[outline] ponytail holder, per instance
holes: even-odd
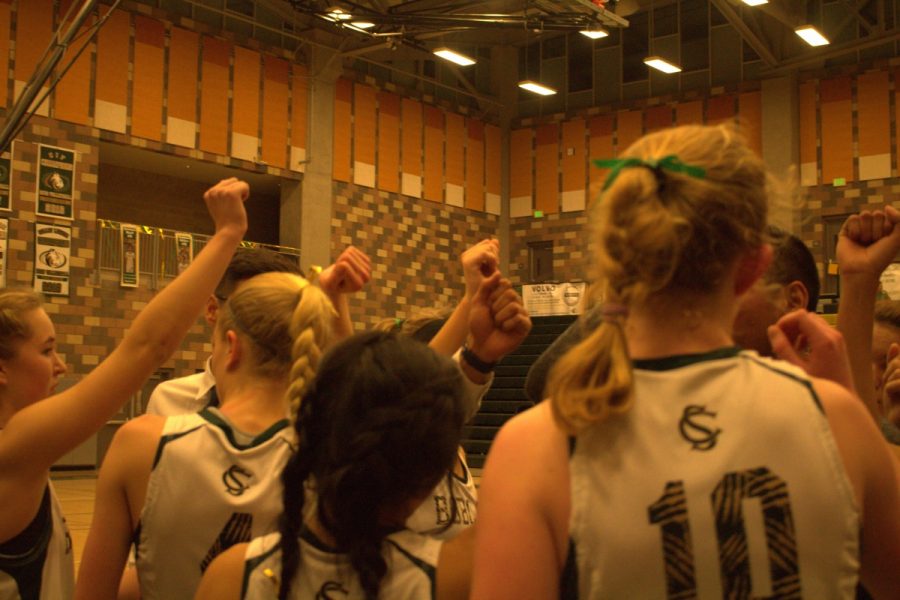
[[[676,155],[669,155],[659,159],[624,158],[616,159],[598,159],[591,161],[595,167],[612,169],[605,181],[602,190],[603,192],[612,185],[622,169],[634,167],[644,167],[653,171],[661,191],[665,185],[666,177],[665,172],[681,173],[697,179],[704,179],[707,173],[704,168],[683,163]]]
[[[323,269],[320,265],[309,265],[309,277],[306,279],[311,283],[316,283]]]
[[[608,303],[604,303],[600,309],[601,314],[605,318],[610,318],[627,317],[629,313],[628,307],[622,304]]]

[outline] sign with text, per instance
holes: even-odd
[[[176,246],[176,259],[177,275],[183,273],[190,265],[193,259],[193,239],[190,233],[176,232],[175,236]]]
[[[120,234],[121,245],[120,250],[121,263],[120,268],[120,285],[123,287],[137,287],[139,282],[139,262],[140,246],[139,231],[137,226],[128,224],[122,224]]]
[[[39,145],[38,168],[37,215],[69,219],[74,219],[74,189],[75,167],[75,151],[44,145]]]
[[[69,296],[71,241],[71,227],[67,226],[35,223],[35,257],[34,286],[36,291],[45,295]]]
[[[12,157],[14,150],[15,142],[10,144],[10,150],[0,155],[0,210],[11,211],[11,191],[12,173]]]
[[[582,299],[585,293],[585,282],[579,282],[573,283],[565,282],[563,283],[550,283],[523,285],[523,300],[526,308],[531,316],[575,315],[582,313]]]

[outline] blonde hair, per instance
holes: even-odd
[[[0,289],[0,358],[5,359],[12,358],[16,354],[15,342],[27,338],[31,335],[31,331],[23,316],[30,311],[43,307],[41,297],[33,291],[24,289]]]
[[[623,156],[651,160],[674,155],[684,164],[705,168],[705,177],[696,177],[670,170],[657,171],[642,167],[624,168],[594,206],[591,238],[595,260],[593,278],[607,301],[625,306],[681,296],[704,296],[717,288],[736,259],[743,253],[763,244],[767,217],[768,177],[763,163],[732,126],[679,126],[642,137],[624,152]],[[554,414],[562,426],[575,433],[590,425],[629,410],[632,399],[632,371],[625,338],[619,316],[615,314],[561,358],[549,376],[548,388]]]
[[[296,416],[301,399],[315,375],[322,348],[329,343],[332,335],[331,324],[336,313],[330,301],[324,293],[301,276],[283,272],[271,272],[255,276],[241,283],[237,291],[230,296],[221,311],[217,323],[218,332],[234,330],[246,336],[253,348],[251,355],[257,370],[263,377],[290,377],[288,395],[292,416]]]

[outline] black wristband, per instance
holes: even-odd
[[[486,362],[481,359],[465,344],[462,349],[461,355],[467,364],[477,371],[483,374],[488,374],[493,372],[496,366],[497,362]]]

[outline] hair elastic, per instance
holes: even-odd
[[[624,158],[614,159],[596,159],[591,162],[596,167],[612,169],[604,183],[602,190],[604,191],[610,187],[617,177],[622,169],[633,167],[642,167],[650,169],[654,174],[661,190],[665,187],[666,177],[666,171],[684,174],[697,179],[704,179],[707,171],[702,167],[684,164],[676,155],[669,155],[659,159]]]

